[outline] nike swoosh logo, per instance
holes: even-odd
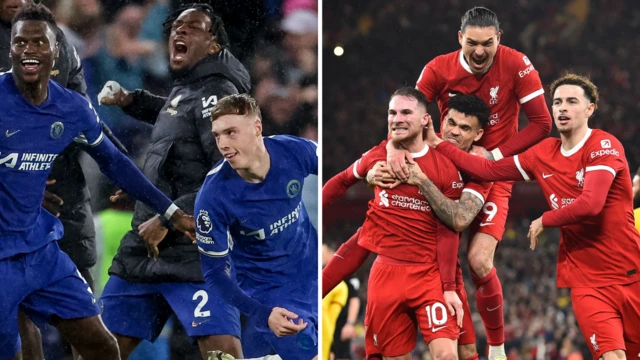
[[[452,93],[448,93],[449,97],[453,97],[457,95],[458,94]]]
[[[461,331],[459,335],[461,335],[465,333],[466,333],[466,331],[462,331],[462,333]]]
[[[492,309],[487,308],[487,311],[491,312],[496,310],[501,307],[500,306],[499,304],[498,306]]]
[[[545,179],[554,175],[554,174],[545,175],[544,172],[542,175],[544,179]]]
[[[490,222],[488,223],[480,223],[480,225],[478,226],[482,227],[490,225],[492,225],[495,223],[490,223]]]
[[[433,328],[432,327],[432,332],[434,333],[447,327],[449,326],[441,326],[443,327]]]
[[[21,131],[22,130],[18,130],[10,133],[8,129],[6,132],[6,137],[10,137]]]

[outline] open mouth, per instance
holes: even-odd
[[[568,116],[564,115],[559,115],[557,119],[558,119],[558,121],[561,125],[565,125],[566,124],[571,120]]]
[[[472,56],[470,56],[471,64],[471,66],[475,69],[479,70],[483,68],[486,62],[487,58],[486,56],[482,58],[476,58]]]
[[[175,42],[174,40],[173,52],[173,56],[172,56],[174,60],[181,61],[186,59],[186,55],[188,51],[188,47],[186,43],[184,41],[180,40],[176,40]]]
[[[460,144],[460,143],[457,139],[450,137],[445,137],[445,140],[452,143],[456,145]]]
[[[25,59],[21,61],[21,63],[22,67],[25,74],[33,74],[38,72],[40,68],[40,61],[35,59]]]
[[[237,152],[232,152],[234,153],[228,153],[224,154],[224,158],[228,160],[234,159],[237,154]]]

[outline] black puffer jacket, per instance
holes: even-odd
[[[218,151],[211,130],[210,111],[219,98],[232,94],[249,92],[250,82],[248,73],[242,64],[227,50],[223,49],[215,55],[211,55],[201,61],[185,76],[174,80],[172,90],[168,98],[155,96],[145,91],[135,90],[133,103],[122,110],[131,116],[154,125],[143,171],[146,177],[187,213],[192,214],[196,195],[208,172],[221,157]],[[123,238],[109,272],[133,282],[192,282],[203,281],[197,247],[181,233],[171,230],[159,246],[160,255],[157,261],[148,258],[147,249],[137,230],[140,224],[157,214],[141,202],[136,202],[132,228]]]

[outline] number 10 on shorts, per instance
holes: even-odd
[[[428,320],[428,327],[431,328],[445,324],[447,321],[447,312],[445,307],[441,302],[437,302],[432,305],[428,305],[425,309],[427,314]],[[436,328],[432,330],[437,331]]]

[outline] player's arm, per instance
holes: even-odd
[[[348,241],[341,245],[334,255],[322,271],[322,294],[323,298],[342,281],[355,273],[359,268],[363,266],[371,253],[368,249],[361,247],[358,243],[358,239],[361,231],[360,227],[353,236]]]
[[[107,105],[115,105],[121,107],[124,112],[136,119],[153,125],[157,120],[158,115],[166,102],[168,98],[154,95],[145,90],[138,89],[134,91],[129,91],[121,87],[119,83],[109,80],[104,86],[98,95],[98,100],[100,104]]]
[[[469,226],[484,204],[484,199],[481,194],[475,191],[463,191],[458,202],[444,195],[420,168],[417,164],[409,164],[410,177],[408,184],[414,185],[418,187],[437,217],[447,226],[457,232],[462,232]]]
[[[80,116],[85,129],[76,141],[87,144],[86,151],[98,164],[102,172],[124,191],[138,200],[146,204],[172,222],[176,229],[189,233],[193,231],[192,219],[184,214],[175,204],[149,181],[132,161],[118,150],[108,138],[104,136],[98,117],[88,101],[85,103]]]
[[[552,119],[544,98],[544,92],[538,72],[533,66],[527,57],[520,53],[516,53],[514,61],[514,71],[512,75],[515,79],[514,92],[529,122],[525,128],[498,148],[491,150],[495,160],[521,153],[539,142],[548,136],[552,127]]]
[[[328,207],[345,194],[349,188],[358,183],[362,179],[361,175],[356,172],[357,165],[360,161],[359,159],[358,161],[349,166],[347,169],[337,174],[326,182],[322,189],[322,204],[323,208]]]

